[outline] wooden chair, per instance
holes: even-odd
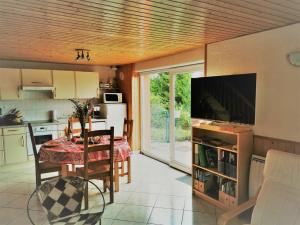
[[[81,132],[80,122],[79,118],[75,117],[70,117],[68,120],[68,125],[73,135],[77,135],[79,134],[80,136]],[[92,129],[92,123],[91,116],[88,117],[86,122],[88,122],[88,131],[91,131]]]
[[[132,142],[132,136],[133,124],[133,120],[130,120],[125,118],[124,120],[123,133],[123,138],[127,140],[129,144],[130,146]],[[120,176],[122,177],[126,175],[128,176],[128,183],[131,183],[131,160],[130,155],[126,160],[121,162],[121,166],[118,168],[121,169]],[[124,165],[126,161],[127,163],[127,172],[124,171]]]
[[[70,117],[68,120],[68,126],[69,128],[67,129],[71,131],[73,135],[80,135],[81,133],[81,129],[80,122],[79,118],[75,117]],[[92,123],[91,116],[88,117],[86,122],[88,122],[88,129],[86,130],[91,131],[92,129]],[[75,171],[76,167],[75,165],[72,165],[72,169],[70,170]]]
[[[114,202],[114,186],[113,165],[114,161],[113,157],[114,147],[114,129],[112,126],[110,130],[101,130],[85,132],[84,139],[84,167],[78,168],[76,170],[77,175],[85,178],[86,180],[95,179],[103,180],[104,182],[109,180],[110,199],[110,203]],[[89,145],[89,138],[100,136],[105,135],[110,135],[110,143],[105,145]],[[90,161],[89,158],[89,154],[94,153],[94,154],[103,151],[109,151],[109,158],[100,160]],[[85,207],[88,208],[88,188],[86,188],[85,195]],[[104,183],[104,188],[106,191],[106,186]]]
[[[251,219],[251,225],[268,225],[272,224],[289,225],[299,225],[299,220],[300,184],[300,175],[299,171],[300,165],[300,156],[298,155],[280,151],[272,150],[268,150],[264,170],[264,179],[258,194],[254,197],[235,208],[228,211],[221,215],[218,221],[218,225],[224,225],[228,224],[230,220],[247,210],[254,207]]]
[[[56,177],[60,176],[60,175],[62,171],[62,167],[60,164],[56,164],[47,162],[41,162],[39,159],[39,154],[37,153],[36,144],[33,133],[32,126],[29,122],[28,125],[28,127],[31,141],[34,155],[35,161],[35,165],[36,183],[36,187],[40,186],[42,181],[48,180]],[[57,172],[60,174],[57,176],[55,176],[43,178],[40,176],[43,174],[50,173],[53,172]]]

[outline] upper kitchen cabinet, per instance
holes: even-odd
[[[74,71],[70,71],[54,70],[53,73],[53,80],[54,92],[54,96],[53,94],[54,99],[64,99],[75,98],[75,75]]]
[[[1,79],[0,86],[0,99],[3,100],[16,100],[20,99],[20,92],[21,80],[21,76],[20,69],[2,68],[0,68],[0,81]]]
[[[75,72],[76,90],[76,97],[79,98],[88,98],[99,97],[99,76],[98,72],[81,72],[77,71]]]
[[[53,85],[52,81],[52,77],[51,70],[47,70],[29,69],[23,69],[21,70],[22,74],[22,85],[25,86],[51,86]]]

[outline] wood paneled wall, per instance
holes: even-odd
[[[255,135],[254,138],[254,154],[256,154],[262,156],[266,156],[267,151],[271,149],[274,149],[292,153],[296,154],[300,154],[300,143],[298,142],[291,141],[274,138],[267,137]]]
[[[127,104],[127,115],[129,119],[133,119],[133,128],[132,143],[130,143],[133,150],[139,150],[140,148],[140,107],[139,102],[140,104],[139,93],[139,77],[137,72],[135,72],[135,65],[133,64],[129,64],[120,67],[117,72],[118,82],[120,88],[123,94],[125,101]]]
[[[123,96],[127,104],[127,115],[129,119],[132,119],[132,79],[134,71],[134,64],[129,64],[120,67],[117,72],[118,80],[118,84],[123,94]]]

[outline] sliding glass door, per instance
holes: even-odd
[[[187,73],[174,74],[174,108],[173,106],[174,113],[174,147],[173,156],[171,159],[173,163],[177,163],[187,168],[191,165],[191,161],[192,157],[191,152],[191,120],[190,116],[191,92],[191,73],[185,72]]]
[[[160,73],[156,73],[147,75],[142,77],[142,93],[143,99],[142,104],[142,122],[143,130],[142,134],[144,151],[156,158],[164,162],[168,162],[170,158],[170,150],[169,152],[170,144],[170,124],[169,105],[170,107],[169,96],[170,92],[169,91],[169,73],[165,72]]]
[[[198,65],[197,67],[184,68],[156,73],[151,73],[141,76],[141,88],[142,100],[141,104],[142,122],[142,149],[143,153],[165,162],[183,171],[190,172],[192,162],[191,129],[190,107],[191,101],[191,78],[203,76],[202,66]]]

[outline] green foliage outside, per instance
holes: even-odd
[[[165,72],[156,75],[151,78],[150,88],[151,92],[151,110],[152,140],[163,141],[168,141],[169,117],[169,78],[169,74]],[[175,128],[176,140],[179,141],[190,140],[191,133],[190,129],[191,123],[190,115],[191,93],[191,73],[184,73],[176,75],[175,86],[175,109],[178,113],[180,118],[176,118],[175,123],[176,127]]]

